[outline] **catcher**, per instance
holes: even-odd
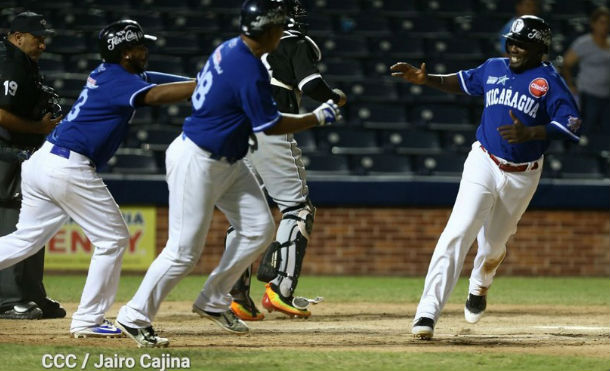
[[[307,309],[311,302],[316,303],[322,298],[312,300],[294,296],[314,220],[315,209],[309,198],[305,170],[300,150],[292,134],[274,135],[256,133],[253,150],[246,158],[246,163],[255,174],[261,186],[279,207],[283,215],[278,228],[276,238],[265,252],[257,274],[259,280],[267,283],[261,305],[270,312],[278,311],[291,316],[308,318],[312,313]],[[280,112],[295,114],[299,112],[302,93],[321,103],[331,99],[339,106],[346,104],[346,96],[340,89],[331,89],[319,72],[317,64],[321,59],[321,52],[315,42],[305,34],[304,23],[300,22],[306,14],[305,10],[299,0],[284,0],[289,20],[277,50],[262,57],[271,77],[272,93]],[[242,320],[261,320],[265,317],[256,307],[249,294],[251,277],[251,266],[232,289],[233,302],[230,309]],[[231,226],[226,235],[226,245],[235,236]]]

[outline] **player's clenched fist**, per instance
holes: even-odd
[[[318,121],[318,126],[324,126],[329,125],[335,122],[342,120],[342,116],[338,105],[331,100],[326,101],[328,102],[323,103],[317,108],[312,112],[316,117]]]
[[[422,85],[427,82],[428,75],[426,71],[426,67],[425,63],[422,63],[419,69],[407,63],[399,62],[391,66],[392,76],[404,78],[403,79],[414,84]]]

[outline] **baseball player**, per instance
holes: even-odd
[[[100,176],[96,173],[96,167],[103,166],[114,153],[126,135],[128,124],[137,106],[178,102],[189,98],[195,86],[195,80],[158,85],[145,81],[139,74],[144,72],[149,52],[143,42],[156,38],[145,34],[137,21],[121,20],[107,26],[98,35],[100,53],[104,61],[88,76],[85,87],[67,115],[49,135],[42,147],[23,163],[22,176],[23,199],[16,231],[0,238],[0,269],[12,265],[36,253],[70,217],[79,224],[95,247],[79,307],[72,317],[70,332],[75,337],[117,337],[122,332],[104,319],[104,314],[113,302],[118,284],[123,254],[128,244],[129,236],[127,228],[117,205]],[[149,78],[154,79],[155,74],[149,74]]]
[[[235,230],[235,234],[193,305],[192,310],[200,316],[211,320],[225,330],[239,335],[248,333],[249,327],[234,315],[230,308],[232,298],[229,291],[242,273],[270,243],[273,237],[274,223],[266,199],[256,180],[242,160],[248,150],[248,139],[255,132],[263,131],[268,134],[282,134],[332,123],[340,117],[338,107],[331,102],[323,104],[311,113],[298,115],[280,113],[272,97],[269,75],[260,58],[277,47],[283,32],[286,16],[283,0],[246,0],[241,7],[241,35],[223,42],[211,55],[197,77],[197,87],[192,96],[192,114],[184,120],[183,133],[172,142],[166,153],[167,177],[169,192],[169,238],[164,249],[152,264],[134,297],[118,312],[117,325],[141,347],[163,347],[168,345],[168,339],[150,335],[153,319],[162,301],[174,286],[190,271],[200,258],[215,206],[223,212]]]
[[[391,67],[392,74],[415,84],[426,85],[448,92],[484,96],[485,104],[475,142],[466,160],[458,193],[451,215],[434,251],[426,278],[423,293],[416,311],[412,332],[419,339],[429,339],[433,336],[434,326],[459,277],[465,258],[476,236],[478,249],[470,279],[469,291],[464,310],[466,322],[473,323],[479,321],[486,308],[486,295],[497,269],[505,257],[507,240],[516,232],[517,224],[528,205],[537,187],[542,170],[544,152],[552,139],[567,139],[578,142],[581,119],[574,100],[564,81],[550,63],[542,60],[548,52],[551,40],[551,29],[543,19],[527,15],[516,18],[506,36],[508,58],[491,58],[476,68],[447,75],[428,75],[423,63],[419,69],[405,63],[398,63]]]
[[[301,156],[301,152],[292,134],[276,135],[268,135],[260,132],[256,134],[257,149],[249,153],[245,160],[269,195],[279,207],[283,215],[278,228],[275,241],[269,245],[258,270],[258,278],[267,283],[262,302],[264,307],[270,312],[276,310],[292,316],[308,317],[312,314],[307,308],[310,302],[306,299],[293,296],[296,288],[314,219],[315,209],[309,199],[305,170]],[[345,105],[346,95],[339,89],[331,89],[320,74],[316,64],[321,60],[321,52],[315,42],[305,34],[303,24],[299,20],[306,15],[299,0],[285,0],[289,21],[277,49],[269,54],[264,55],[262,59],[270,74],[273,96],[278,105],[280,112],[295,114],[299,112],[300,98],[303,93],[320,102],[324,102],[330,99],[340,106]],[[232,289],[233,300],[231,307],[235,314],[243,320],[261,320],[265,317],[258,310],[249,295],[251,271],[250,266]],[[235,235],[234,229],[230,228],[225,241],[228,247]]]
[[[47,24],[42,15],[31,12],[24,12],[17,15],[13,20],[7,37],[0,42],[0,81],[4,84],[0,96],[0,236],[14,231],[18,220],[21,198],[20,184],[21,164],[44,140],[44,136],[50,132],[61,119],[61,107],[56,104],[58,97],[50,87],[46,86],[38,68],[38,60],[45,48],[45,36],[55,33]],[[37,253],[18,263],[0,271],[0,318],[15,319],[62,318],[67,314],[59,303],[47,297],[45,288],[42,281],[44,269],[44,249],[40,249]]]

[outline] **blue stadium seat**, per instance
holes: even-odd
[[[183,32],[172,32],[161,35],[158,35],[158,39],[154,45],[150,47],[151,51],[151,55],[157,53],[171,55],[189,55],[202,54],[199,44],[198,36],[196,34]]]
[[[187,13],[193,10],[190,6],[190,0],[147,0],[145,1],[140,1],[136,2],[145,10],[150,9],[156,9],[161,10],[166,12],[181,13]]]
[[[378,146],[377,133],[373,130],[346,128],[331,127],[329,128],[321,128],[316,130],[316,134],[318,146],[322,150],[328,150],[334,154],[370,154],[381,153],[382,149]]]
[[[50,74],[47,76],[47,80],[53,88],[57,91],[60,96],[65,97],[76,99],[78,97],[85,85],[87,77],[88,76],[84,74],[72,73],[61,73],[59,74]]]
[[[568,1],[554,1],[545,3],[545,11],[551,14],[555,17],[560,16],[567,18],[573,17],[576,15],[580,14],[584,15],[589,14],[588,6],[588,2],[585,0],[572,0]]]
[[[75,10],[71,8],[63,9],[62,13],[64,20],[64,28],[73,30],[98,32],[109,23],[105,11],[98,9],[89,9],[82,11]]]
[[[119,148],[114,156],[110,160],[108,164],[112,173],[127,174],[154,174],[162,172],[152,152],[136,149]]]
[[[368,56],[369,52],[366,40],[361,37],[347,36],[337,36],[333,37],[329,37],[317,44],[321,49],[324,58],[335,57],[351,57],[355,58],[359,57]]]
[[[369,1],[365,2],[365,5],[368,5],[366,11],[373,11],[384,15],[399,16],[412,16],[418,14],[419,10],[418,7],[417,0],[379,0],[375,1]]]
[[[85,73],[89,73],[102,63],[99,53],[91,53],[87,54],[81,54],[66,56],[67,58],[68,65],[75,72]]]
[[[329,80],[334,81],[356,81],[361,80],[363,76],[363,72],[361,64],[357,60],[345,59],[329,59],[319,63],[318,66],[323,75]]]
[[[387,130],[382,133],[382,147],[387,150],[392,150],[400,154],[435,154],[441,152],[440,140],[437,132],[418,129],[414,130]]]
[[[375,55],[379,55],[379,54],[391,56],[394,58],[415,59],[422,58],[425,56],[424,47],[424,40],[420,38],[397,36],[391,36],[389,37],[372,37],[368,39],[368,46],[371,54]]]
[[[43,53],[39,58],[38,63],[40,70],[43,74],[53,73],[57,73],[66,72],[64,61],[62,55],[56,54],[47,53]]]
[[[132,131],[134,131],[135,136],[139,142],[142,149],[149,151],[165,151],[171,142],[182,132],[181,127],[168,125],[156,125],[152,126],[148,126],[132,127]]]
[[[205,7],[205,9],[209,10],[215,13],[226,14],[240,14],[240,6],[242,2],[238,0],[226,1],[228,0],[200,0],[200,6]]]
[[[334,155],[304,154],[302,158],[306,169],[309,175],[319,174],[338,175],[345,175],[349,174],[349,165],[347,156],[341,155]]]
[[[476,9],[475,2],[472,0],[462,0],[458,1],[454,0],[435,0],[431,1],[422,1],[422,11],[427,12],[431,12],[432,14],[444,16],[454,16],[472,14]]]
[[[412,173],[412,167],[411,160],[408,156],[391,154],[378,154],[374,155],[355,155],[350,158],[350,164],[351,172],[357,175],[379,175],[402,174],[408,174]]]
[[[398,129],[408,127],[407,115],[404,105],[400,104],[376,103],[353,103],[349,104],[349,111],[350,123],[356,123],[368,128],[376,128],[380,129],[384,128],[391,129]]]
[[[398,84],[399,92],[399,98],[404,101],[416,104],[456,102],[457,97],[456,95],[447,93],[427,86],[410,84],[402,82]]]
[[[310,130],[306,130],[293,134],[299,148],[301,149],[303,153],[315,153],[317,150],[317,146],[314,133]]]
[[[218,16],[214,13],[202,12],[193,12],[187,14],[183,13],[173,14],[168,14],[168,27],[173,30],[213,33],[218,32],[219,28],[217,21]]]
[[[452,104],[430,104],[428,105],[416,106],[412,112],[412,119],[417,125],[444,124],[451,124],[472,125],[468,108],[460,105]]]
[[[377,80],[366,80],[355,82],[350,85],[350,91],[345,93],[349,96],[350,103],[354,101],[373,102],[385,102],[389,103],[398,100],[398,94],[395,82],[386,80]]]
[[[349,18],[354,22],[353,28],[349,31],[362,36],[383,36],[391,34],[389,23],[385,17],[376,15],[368,14],[361,14]]]
[[[97,46],[94,48],[89,48],[87,44],[87,39],[82,33],[62,32],[46,39],[46,51],[50,53],[67,54],[80,54],[97,50]]]
[[[174,56],[155,54],[150,54],[148,61],[148,66],[147,70],[180,75],[185,75],[186,73],[183,67],[183,63],[182,58],[178,56]]]
[[[80,2],[87,8],[94,8],[103,9],[114,12],[124,12],[128,11],[132,9],[132,3],[128,0],[81,0]]]
[[[187,102],[185,102],[178,104],[174,104],[161,106],[159,110],[159,122],[165,124],[169,124],[179,126],[183,125],[184,119],[188,116],[190,116],[192,112],[192,108],[191,104]]]
[[[202,70],[205,65],[209,56],[207,55],[203,55],[199,56],[193,56],[189,57],[186,61],[186,65],[185,74],[188,76],[194,77]]]
[[[305,22],[307,25],[308,34],[314,36],[322,36],[326,37],[333,34],[334,30],[333,20],[332,16],[323,14],[317,14],[314,16],[308,16]]]
[[[464,155],[443,153],[445,154],[427,155],[421,155],[416,157],[416,169],[418,174],[425,175],[452,176],[460,176],[463,170],[463,167],[466,156]]]
[[[570,179],[599,179],[603,177],[603,174],[600,168],[599,158],[595,156],[585,155],[568,154],[566,155],[553,155],[551,161],[558,161],[560,165],[559,171],[560,177]]]
[[[143,106],[144,107],[139,107],[135,110],[135,114],[130,123],[133,126],[140,126],[151,125],[155,124],[158,113],[159,107]],[[133,147],[140,147],[139,139],[136,144],[130,145]]]
[[[448,22],[441,18],[431,17],[411,16],[409,17],[389,17],[391,25],[394,32],[409,37],[436,37],[449,36],[449,31]]]
[[[472,143],[476,141],[476,129],[464,130],[445,130],[440,133],[441,137],[442,147],[444,150],[448,150],[456,152],[469,152],[471,148]]]
[[[439,57],[443,59],[447,59],[451,60],[457,58],[461,59],[482,60],[484,57],[480,46],[478,40],[470,38],[462,38],[457,37],[453,38],[438,38],[426,40],[426,55]]]
[[[140,11],[137,15],[133,15],[132,19],[137,21],[141,25],[143,29],[146,33],[150,33],[156,35],[154,31],[161,31],[167,29],[163,22],[163,18],[159,12],[149,11],[146,12]]]
[[[320,12],[325,12],[331,14],[356,14],[360,12],[360,2],[357,0],[325,0],[321,1],[315,1],[309,9],[310,14],[316,14]]]
[[[459,30],[461,35],[468,38],[476,37],[496,39],[499,37],[499,32],[508,20],[507,18],[479,14],[471,17],[462,17],[455,19],[456,23],[456,29]]]

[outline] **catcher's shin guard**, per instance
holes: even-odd
[[[262,320],[264,316],[256,307],[250,296],[251,275],[252,267],[250,265],[240,277],[231,290],[230,293],[233,298],[231,305],[231,309],[235,314],[238,317],[243,320],[252,321]],[[235,232],[233,228],[229,226],[225,240],[225,246],[227,246],[231,239],[234,238]]]
[[[297,285],[307,245],[313,225],[315,209],[310,202],[285,210],[277,232],[277,240],[271,244],[265,253],[258,271],[257,278],[262,281],[275,283],[282,295],[288,298],[292,297]]]

